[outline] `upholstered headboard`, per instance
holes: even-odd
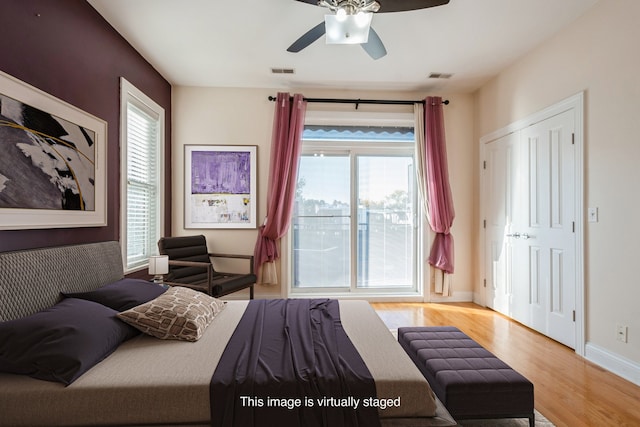
[[[93,290],[103,285],[123,278],[123,271],[120,244],[115,241],[104,242],[0,253],[0,321],[15,319],[35,313],[58,302],[62,291],[75,292]]]

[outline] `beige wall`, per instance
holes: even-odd
[[[637,188],[640,183],[640,141],[640,55],[637,47],[640,36],[640,3],[636,0],[602,0],[591,11],[550,40],[543,44],[481,88],[475,95],[475,141],[479,141],[480,137],[581,91],[585,91],[585,207],[599,207],[599,223],[585,223],[585,277],[587,356],[610,358],[622,357],[619,365],[631,372],[629,376],[640,382],[640,286],[637,269],[640,238],[640,199]],[[629,343],[615,341],[616,323],[629,325]]]
[[[230,144],[258,146],[258,221],[262,221],[266,213],[266,200],[273,112],[273,103],[267,100],[268,95],[275,95],[278,90],[258,89],[182,87],[173,87],[173,147],[172,151],[173,189],[173,235],[202,234],[206,235],[210,251],[251,254],[253,250],[257,235],[257,230],[184,230],[184,144]],[[473,97],[469,95],[443,96],[452,102],[445,108],[445,121],[449,152],[449,160],[453,195],[457,214],[453,228],[457,269],[454,279],[454,300],[471,300],[472,296],[474,272],[474,257],[471,238],[475,221],[473,193],[474,178],[473,167]],[[426,94],[414,93],[353,92],[303,89],[298,91],[309,97],[329,97],[379,99],[422,99]],[[358,111],[379,111],[412,112],[411,107],[397,107],[361,105]],[[281,292],[280,286],[258,286],[256,290],[258,296],[279,296]],[[331,104],[309,104],[309,110],[328,108],[353,111],[353,105]]]

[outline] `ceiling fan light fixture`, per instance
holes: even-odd
[[[361,11],[356,14],[354,19],[355,19],[356,26],[357,25],[361,27],[366,27],[370,26],[372,18],[372,13],[366,13]]]
[[[347,18],[348,15],[345,9],[343,8],[341,8],[336,11],[336,19],[340,22],[344,22]]]
[[[362,7],[361,5],[360,11],[365,12],[377,12],[380,8],[380,4],[376,1],[371,1],[367,3],[365,3]]]
[[[361,12],[352,16],[348,14],[339,18],[338,15],[325,15],[326,39],[326,44],[358,44],[367,43],[369,36],[369,32],[373,14]]]
[[[353,15],[360,11],[367,12],[377,12],[380,8],[380,4],[375,0],[320,0],[316,3],[321,7],[329,8],[332,12],[337,13],[342,9],[348,15]]]

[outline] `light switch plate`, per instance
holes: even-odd
[[[598,222],[598,208],[596,207],[592,208],[588,208],[588,222]]]

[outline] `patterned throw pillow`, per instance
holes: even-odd
[[[162,339],[174,339],[190,341],[197,341],[214,318],[225,306],[224,302],[203,293],[184,287],[172,287],[162,295],[144,304],[132,308],[118,314],[120,319],[147,334]]]

